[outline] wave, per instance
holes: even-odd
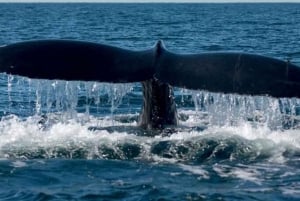
[[[298,163],[297,157],[300,155],[300,142],[299,129],[283,130],[272,130],[265,126],[254,127],[248,122],[244,122],[237,126],[190,126],[190,123],[181,120],[179,128],[167,129],[163,131],[164,135],[158,135],[152,136],[137,127],[134,116],[130,116],[131,120],[126,121],[118,119],[124,119],[125,117],[115,119],[94,117],[81,114],[81,121],[70,120],[66,122],[58,121],[62,114],[52,114],[51,121],[53,122],[44,128],[40,121],[42,117],[34,116],[23,119],[12,115],[2,119],[0,123],[0,158],[13,159],[47,159],[51,158],[72,159],[109,159],[132,160],[156,162],[166,162],[188,164],[218,163],[222,161],[250,163],[260,161],[270,161],[278,163]]]

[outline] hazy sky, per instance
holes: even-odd
[[[300,4],[300,0],[0,0],[0,2],[299,2]]]

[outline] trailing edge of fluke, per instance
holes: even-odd
[[[148,50],[140,51],[134,51],[106,45],[88,42],[67,40],[37,40],[17,43],[0,47],[0,72],[40,79],[77,80],[120,83],[131,82],[142,82],[144,90],[144,104],[141,116],[140,125],[147,128],[160,127],[167,125],[177,125],[176,108],[172,96],[172,86],[226,93],[234,93],[250,95],[267,95],[275,97],[300,97],[300,67],[289,62],[259,55],[240,53],[227,53],[176,54],[166,50],[162,41],[158,41],[154,47]]]

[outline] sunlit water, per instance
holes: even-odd
[[[179,114],[179,126],[161,131],[146,131],[137,127],[138,117],[142,104],[142,95],[140,83],[116,84],[89,82],[72,82],[52,80],[37,80],[2,74],[0,78],[1,113],[0,130],[0,200],[298,200],[300,196],[300,100],[295,98],[289,99],[276,99],[269,97],[254,97],[212,93],[204,91],[195,91],[179,88],[175,89],[175,99]],[[169,48],[178,52],[228,51],[242,51],[262,54],[283,59],[290,58],[296,64],[300,65],[300,4],[201,4],[197,5],[121,4],[0,4],[0,44],[6,44],[23,40],[49,38],[66,38],[106,43],[134,49],[150,48],[156,39],[163,39]]]

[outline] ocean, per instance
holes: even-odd
[[[146,131],[137,127],[138,116],[142,105],[141,83],[116,84],[92,82],[52,80],[38,80],[4,74],[0,75],[0,200],[161,200],[198,200],[223,201],[246,200],[295,201],[300,199],[300,100],[295,98],[284,98],[278,99],[261,96],[245,96],[234,94],[213,93],[206,91],[176,88],[174,97],[178,108],[180,126],[171,132]],[[300,4],[166,4],[44,3],[0,3],[0,46],[28,40],[45,39],[68,39],[94,42],[111,45],[133,50],[151,49],[157,40],[162,40],[170,51],[178,53],[225,52],[243,52],[263,55],[289,61],[300,66]]]

